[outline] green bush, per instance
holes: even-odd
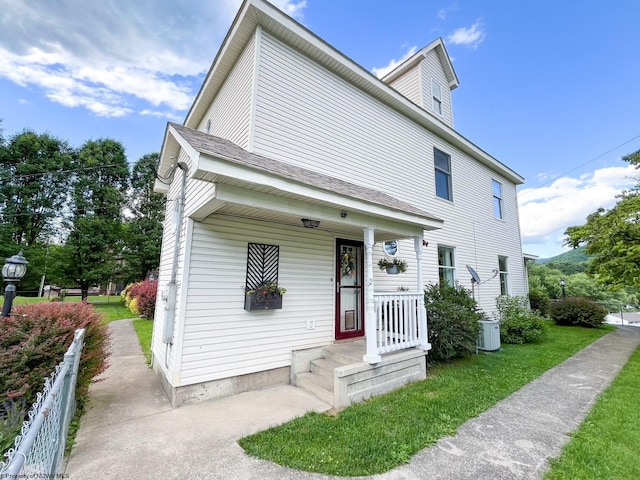
[[[601,305],[587,298],[579,297],[571,297],[550,303],[550,316],[557,325],[581,326],[592,328],[596,328],[602,325],[608,313],[607,309]]]
[[[500,335],[502,343],[511,344],[522,344],[536,341],[546,333],[546,328],[545,321],[537,315],[530,312],[528,308],[526,297],[513,297],[504,295],[497,297],[496,302],[497,311],[496,316],[500,323]]]
[[[106,370],[109,342],[106,325],[102,323],[102,316],[90,305],[83,303],[65,303],[55,302],[16,306],[15,311],[18,315],[2,319],[0,332],[0,403],[2,407],[0,415],[0,429],[5,428],[10,429],[14,425],[16,406],[26,405],[26,411],[36,399],[37,393],[43,390],[45,380],[53,371],[57,364],[63,360],[64,354],[72,343],[76,329],[85,328],[85,344],[81,357],[78,375],[76,393],[77,407],[79,414],[83,412],[88,398],[89,385],[94,377]],[[12,432],[0,432],[2,438],[11,437]]]
[[[549,313],[549,308],[550,300],[548,294],[543,290],[535,288],[532,288],[529,293],[530,306],[532,310],[543,316],[547,316]]]
[[[428,287],[425,291],[425,303],[428,321],[428,338],[432,347],[428,356],[429,361],[446,361],[475,353],[479,331],[479,322],[483,317],[483,313],[478,309],[476,301],[472,298],[470,292],[458,284],[454,287],[444,284],[436,284]]]

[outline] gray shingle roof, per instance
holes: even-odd
[[[219,137],[214,136],[174,123],[168,123],[198,152],[285,178],[296,182],[381,206],[391,209],[417,215],[432,220],[440,221],[441,219],[422,210],[408,203],[380,191],[347,182],[324,174],[248,152],[230,141]]]

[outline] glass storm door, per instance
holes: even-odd
[[[364,277],[363,258],[363,242],[338,239],[336,247],[337,256],[336,291],[336,339],[350,338],[364,335],[364,323],[363,319],[364,299],[363,281]]]

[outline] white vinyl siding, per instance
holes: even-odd
[[[185,300],[183,291],[178,287],[175,304],[175,314],[173,336],[174,340],[172,345],[163,344],[162,340],[164,319],[166,314],[165,308],[166,304],[165,298],[168,293],[168,286],[171,280],[177,232],[180,227],[181,233],[176,272],[176,283],[179,285],[183,283],[184,273],[184,259],[190,237],[189,227],[192,222],[184,214],[180,223],[176,225],[175,211],[181,192],[183,170],[176,167],[175,172],[171,178],[171,182],[167,196],[165,211],[165,220],[162,241],[158,280],[158,292],[154,320],[154,327],[152,343],[152,349],[158,363],[164,370],[171,371],[179,368],[176,356],[176,349],[179,345],[181,309],[183,309]],[[189,167],[191,162],[185,152],[181,151],[178,160]],[[189,180],[186,189],[188,191]]]
[[[266,370],[290,365],[291,351],[327,344],[334,340],[334,237],[321,232],[213,214],[203,222],[195,222],[194,227],[189,280],[189,291],[184,330],[184,347],[181,360],[181,385],[185,385]],[[244,310],[247,246],[249,242],[279,245],[279,285],[287,289],[281,310],[250,312]]]
[[[446,221],[442,229],[425,233],[425,238],[431,245],[424,250],[425,284],[438,282],[437,244],[456,245],[456,260],[459,265],[472,264],[483,278],[490,277],[498,254],[514,257],[522,257],[515,185],[428,131],[339,78],[268,34],[263,33],[261,51],[255,123],[254,152],[365,186],[380,190],[419,207]],[[455,194],[455,202],[435,201],[434,168],[426,168],[433,160],[434,147],[451,156],[452,190]],[[399,287],[415,288],[415,255],[412,240],[402,240],[400,257],[409,261],[409,270],[403,275],[387,275],[376,268],[376,289],[395,290]],[[491,202],[479,203],[479,195],[493,179],[502,182],[504,214],[509,222],[495,222]],[[481,308],[487,313],[495,310],[495,297],[500,294],[498,281],[492,281],[484,285],[478,295]],[[512,271],[512,291],[524,293],[524,283],[516,280],[523,277],[522,272]],[[466,277],[461,277],[462,282],[469,290],[471,286]],[[445,107],[448,88],[442,88]],[[375,255],[383,255],[378,247]]]
[[[249,145],[251,110],[253,91],[255,57],[256,53],[256,36],[254,35],[245,48],[229,75],[225,83],[220,90],[205,115],[197,129],[220,137],[225,138],[246,149]]]
[[[393,88],[408,99],[422,108],[422,93],[420,71],[419,65],[416,65],[413,69],[407,72],[403,75],[389,84]]]
[[[431,50],[425,54],[425,59],[420,63],[423,85],[423,104],[426,110],[433,112],[433,99],[436,93],[432,90],[434,81],[440,88],[441,114],[435,115],[453,128],[453,116],[451,94],[448,81],[439,58],[435,50]]]

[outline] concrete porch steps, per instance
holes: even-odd
[[[340,367],[346,366],[361,361],[364,350],[363,344],[363,342],[352,342],[354,343],[332,345],[321,349],[319,353],[320,357],[309,361],[309,372],[300,373],[296,375],[296,385],[314,395],[332,406],[334,403],[335,370]]]
[[[291,375],[291,383],[305,390],[330,405],[335,409],[340,410],[354,403],[363,401],[373,396],[388,392],[408,383],[426,378],[425,352],[414,348],[383,354],[380,362],[372,365],[362,360],[366,349],[364,339],[301,350],[293,352]]]

